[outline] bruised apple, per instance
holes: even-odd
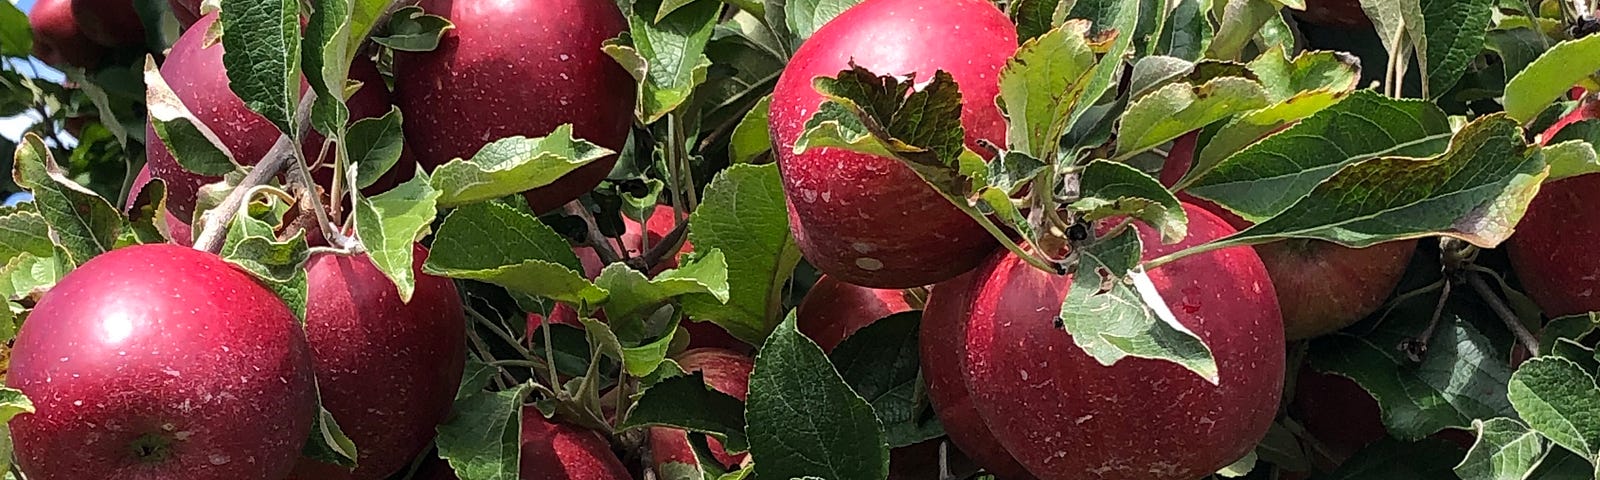
[[[636,85],[631,75],[601,50],[602,44],[628,28],[615,2],[606,0],[425,0],[419,4],[428,12],[449,19],[456,27],[446,32],[437,49],[427,52],[398,52],[395,59],[396,85],[400,106],[405,115],[405,134],[425,168],[431,169],[458,157],[469,158],[486,144],[509,136],[543,137],[562,124],[573,124],[574,136],[617,152],[623,148],[634,118]],[[590,191],[600,183],[615,165],[615,155],[577,169],[550,185],[525,193],[534,212],[544,214]]]
[[[908,301],[907,295],[903,290],[885,289],[874,289],[852,285],[825,275],[807,292],[796,313],[798,330],[818,344],[825,352],[830,352],[847,338],[858,330],[880,319],[898,313],[916,310]]]
[[[743,401],[747,398],[749,386],[749,377],[754,366],[754,360],[745,354],[725,349],[703,348],[686,351],[676,359],[680,367],[687,373],[701,372],[706,385],[717,391]],[[664,469],[670,463],[698,465],[698,460],[684,430],[656,426],[649,431],[651,452],[657,473],[664,478],[670,478]],[[708,444],[712,455],[725,470],[736,468],[748,457],[747,453],[730,455],[716,438],[708,438]]]
[[[611,451],[607,442],[599,433],[546,418],[535,408],[524,408],[522,414],[520,445],[519,480],[631,480],[628,471],[619,458]]]
[[[212,254],[168,243],[126,247],[97,256],[71,272],[40,300],[14,342],[6,383],[31,398],[36,412],[17,416],[10,424],[18,464],[28,478],[37,480],[78,480],[91,479],[280,480],[291,470],[309,434],[316,409],[312,356],[298,320],[278,297],[247,274]]]
[[[1018,46],[1014,24],[990,2],[979,0],[868,0],[853,6],[820,28],[798,49],[776,84],[771,103],[769,125],[781,171],[791,227],[801,252],[819,271],[849,283],[876,288],[907,288],[937,283],[976,267],[998,244],[991,235],[896,159],[826,148],[795,155],[792,148],[825,98],[813,89],[813,78],[836,75],[852,62],[879,75],[915,75],[919,81],[931,79],[939,69],[948,72],[959,85],[964,100],[961,114],[968,146],[976,149],[980,139],[1004,145],[1007,126],[995,103],[1000,70]]]
[[[1264,436],[1277,411],[1284,373],[1283,325],[1273,284],[1260,260],[1251,248],[1234,247],[1188,256],[1147,272],[1178,321],[1208,344],[1217,364],[1219,384],[1213,384],[1189,369],[1169,361],[1128,357],[1106,367],[1087,354],[1055,323],[1073,278],[1039,271],[1007,251],[999,253],[974,272],[970,285],[961,286],[969,297],[964,321],[937,320],[937,324],[963,324],[965,333],[961,371],[973,405],[998,442],[1035,476],[1044,480],[1104,479],[1191,480],[1201,478],[1243,457]],[[1174,245],[1161,244],[1150,227],[1139,225],[1147,260],[1232,234],[1235,230],[1221,219],[1196,206],[1184,204],[1189,218],[1188,237]],[[961,311],[954,308],[931,312],[935,315]],[[963,294],[939,289],[932,295]]]

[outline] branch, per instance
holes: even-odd
[[[1521,322],[1519,317],[1509,308],[1482,278],[1480,274],[1473,272],[1465,272],[1466,279],[1469,284],[1484,300],[1513,333],[1533,358],[1540,355],[1540,342]]]
[[[565,205],[564,209],[566,213],[579,217],[585,223],[585,244],[591,247],[603,263],[607,265],[621,261],[621,257],[613,248],[612,243],[605,240],[609,239],[600,231],[592,214],[579,200],[575,200]]]
[[[223,243],[227,226],[231,224],[253,187],[265,184],[296,158],[296,143],[286,134],[281,134],[271,148],[233,190],[224,199],[220,204],[205,215],[205,222],[194,244],[195,249],[212,253],[218,253]],[[300,136],[304,136],[310,125],[309,119],[311,106],[316,97],[315,91],[307,91],[298,106],[294,120],[300,131]]]
[[[648,272],[664,258],[679,251],[688,231],[688,221],[678,221],[673,229],[649,250],[639,257],[629,260],[629,265],[639,271]],[[648,234],[644,235],[648,239]]]

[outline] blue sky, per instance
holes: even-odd
[[[10,65],[17,71],[30,75],[34,72],[38,72],[39,77],[59,81],[63,76],[57,71],[40,62],[30,59],[28,62],[13,60]],[[27,127],[33,123],[33,119],[25,117],[13,117],[9,118],[0,118],[0,137],[16,140]],[[35,0],[8,0],[17,5],[25,12],[30,11]]]

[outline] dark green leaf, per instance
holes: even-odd
[[[1206,16],[1206,8],[1201,4],[1208,3],[1200,0],[1179,0],[1176,6],[1169,14],[1167,26],[1162,31],[1157,43],[1156,53],[1191,61],[1200,60],[1210,43],[1215,30]]]
[[[1096,66],[1096,58],[1085,40],[1082,22],[1051,30],[1039,37],[1026,41],[1001,71],[999,79],[1000,93],[998,103],[1009,120],[1007,136],[1010,149],[1026,152],[1036,158],[1053,158],[1061,138],[1070,126],[1071,116],[1082,100],[1088,73]]]
[[[1431,439],[1410,443],[1385,438],[1366,447],[1348,460],[1332,473],[1318,479],[1335,480],[1396,480],[1451,479],[1456,478],[1451,468],[1463,457],[1459,447],[1446,441]]]
[[[374,265],[395,284],[402,300],[409,301],[414,289],[414,244],[427,233],[436,215],[436,201],[440,193],[432,188],[426,175],[419,171],[414,178],[379,195],[361,198],[354,213],[356,218],[356,234],[366,249]]]
[[[366,188],[374,184],[394,166],[401,156],[404,146],[402,128],[403,116],[398,108],[392,106],[390,111],[381,117],[361,119],[350,126],[346,134],[344,147],[350,164],[356,171],[356,187]],[[381,88],[381,86],[369,86],[365,88]]]
[[[1121,120],[1121,128],[1117,137],[1117,158],[1124,159],[1173,140],[1186,133],[1199,129],[1235,114],[1266,107],[1269,103],[1266,92],[1259,83],[1242,77],[1221,77],[1197,86],[1187,83],[1174,83],[1153,91],[1129,105]]]
[[[567,243],[560,235],[534,217],[509,206],[498,203],[479,203],[458,208],[449,214],[437,233],[424,269],[429,274],[489,282],[522,294],[541,296],[576,305],[595,305],[605,300],[608,292],[593,285],[580,274],[581,266]]]
[[[792,45],[797,46],[804,40],[808,38],[817,30],[844,11],[860,2],[860,0],[788,0],[783,3],[782,9],[784,14],[783,19],[788,31],[794,39]],[[773,8],[766,9],[771,12]]]
[[[223,58],[228,73],[230,89],[252,110],[267,118],[281,131],[292,136],[299,135],[292,123],[298,103],[300,80],[300,49],[299,0],[222,0],[221,23],[223,27],[222,44],[225,48]]]
[[[143,77],[148,86],[146,102],[152,127],[162,143],[184,169],[206,176],[219,176],[235,169],[238,165],[232,154],[213,130],[196,118],[171,89],[157,68],[153,60],[147,58]]]
[[[712,296],[720,302],[727,302],[729,295],[728,268],[721,250],[709,249],[698,253],[679,268],[665,271],[651,280],[638,271],[621,264],[613,264],[606,267],[595,281],[596,285],[610,292],[610,296],[605,305],[607,317],[612,322],[621,322],[627,319],[640,318],[672,298],[693,294],[704,294]]]
[[[1423,71],[1430,97],[1437,98],[1447,93],[1467,70],[1470,64],[1483,50],[1485,37],[1494,12],[1495,0],[1420,0],[1422,15],[1426,22],[1424,35],[1426,46],[1424,53],[1425,64]]]
[[[546,137],[533,139],[517,136],[497,140],[485,146],[470,159],[455,159],[436,168],[431,181],[434,188],[442,193],[438,201],[440,207],[451,207],[498,198],[551,184],[578,168],[615,153],[607,149],[573,137],[571,124],[563,124]]]
[[[1488,420],[1475,419],[1473,423],[1478,439],[1466,456],[1454,469],[1455,473],[1465,480],[1524,479],[1536,468],[1545,455],[1546,446],[1543,438],[1519,421],[1509,418],[1493,418]]]
[[[262,280],[265,285],[279,296],[301,320],[305,319],[307,293],[307,274],[303,267],[309,256],[309,248],[304,231],[285,241],[277,241],[272,226],[250,215],[241,214],[235,216],[234,221],[230,224],[226,240],[219,254],[225,260],[239,266]]]
[[[1557,357],[1541,357],[1524,362],[1510,378],[1507,395],[1519,416],[1534,430],[1554,443],[1587,458],[1596,458],[1600,453],[1600,386],[1596,385],[1594,376],[1571,360]]]
[[[920,312],[904,312],[876,320],[850,335],[829,354],[830,362],[839,367],[839,373],[850,387],[870,403],[884,427],[888,446],[895,448],[920,443],[943,435],[943,430],[926,398],[919,373],[918,330]]]
[[[68,178],[40,137],[30,133],[17,148],[14,163],[14,181],[33,194],[41,216],[49,226],[57,245],[68,256],[62,259],[67,269],[82,264],[95,256],[111,250],[123,226],[121,215],[110,203],[93,192]]]
[[[1175,243],[1187,235],[1187,216],[1177,198],[1156,179],[1141,171],[1126,164],[1101,160],[1097,160],[1084,167],[1080,183],[1081,199],[1070,205],[1073,210],[1081,213],[1086,221],[1094,221],[1115,216],[1127,215],[1136,218],[1160,231],[1163,243]]]
[[[39,257],[48,257],[53,255],[53,245],[49,237],[49,227],[44,217],[34,210],[17,210],[0,216],[0,260],[7,261],[24,252]]]
[[[664,379],[647,389],[618,429],[625,430],[645,427],[666,426],[716,436],[731,453],[750,449],[745,434],[744,405],[737,399],[708,387],[704,382],[703,374],[696,373]]]
[[[372,41],[396,50],[411,52],[427,52],[436,49],[443,35],[454,26],[450,21],[440,16],[428,14],[419,6],[406,6],[395,12],[389,21],[385,33],[373,36]]]
[[[322,404],[320,391],[318,397],[318,412],[313,422],[310,437],[302,448],[302,456],[317,461],[350,468],[355,467],[358,453],[353,441],[343,432],[333,416]]]
[[[524,413],[522,403],[531,388],[527,383],[509,390],[494,392],[480,391],[455,402],[450,420],[438,427],[438,436],[435,441],[440,457],[446,459],[457,474],[464,480],[514,480],[519,479],[521,417]],[[539,415],[537,409],[528,409],[526,414]]]
[[[351,2],[347,0],[312,0],[312,12],[305,28],[305,37],[302,54],[303,73],[311,87],[318,95],[312,109],[312,122],[318,131],[335,138],[343,138],[337,134],[348,122],[349,112],[343,100],[350,64],[348,56],[350,47],[348,23],[350,19]]]
[[[15,57],[26,57],[32,54],[33,34],[26,14],[9,1],[0,6],[0,56]]]
[[[778,327],[760,350],[751,379],[745,414],[752,457],[760,459],[755,472],[760,478],[785,479],[810,477],[834,480],[882,480],[888,473],[888,452],[884,432],[869,403],[851,390],[820,348],[796,329],[795,317],[792,312]]]
[[[729,143],[729,158],[734,163],[751,163],[761,156],[771,152],[772,146],[768,123],[769,107],[771,99],[770,95],[762,98],[746,115],[735,128]]]
[[[711,62],[704,54],[722,7],[721,1],[699,0],[674,9],[658,22],[655,18],[662,7],[662,0],[637,0],[633,5],[629,31],[631,43],[608,42],[604,49],[632,72],[641,85],[640,94],[641,119],[646,123],[652,123],[682,105],[698,85],[705,81]]]

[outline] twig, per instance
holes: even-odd
[[[583,220],[585,227],[585,244],[591,247],[604,264],[608,265],[622,260],[607,237],[600,232],[595,219],[591,212],[578,199],[564,205],[565,212],[578,217]]]
[[[1452,288],[1452,283],[1447,281],[1442,285],[1442,292],[1427,326],[1418,336],[1401,342],[1397,347],[1401,351],[1406,354],[1409,360],[1414,363],[1420,363],[1426,354],[1433,334],[1441,321],[1444,308],[1451,294]]]
[[[1469,284],[1491,308],[1513,333],[1533,358],[1540,355],[1540,343],[1522,323],[1518,317],[1483,280],[1481,275],[1469,271],[1465,276]]]
[[[204,224],[194,244],[194,249],[215,253],[219,252],[222,245],[227,227],[235,217],[252,187],[265,184],[286,167],[295,156],[296,144],[287,134],[281,135],[271,148],[243,179],[218,206],[207,213]],[[295,123],[301,129],[302,135],[309,127],[309,118],[311,106],[316,97],[315,91],[308,91],[302,99],[297,109]]]
[[[656,244],[641,256],[629,260],[629,265],[639,271],[648,272],[658,264],[668,255],[674,254],[680,249],[688,231],[688,222],[679,220],[675,227]]]

